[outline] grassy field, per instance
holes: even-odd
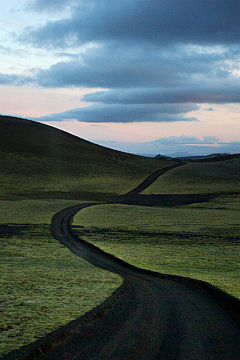
[[[212,193],[217,194],[236,193],[240,193],[240,156],[231,160],[215,162],[191,163],[185,165],[168,172],[161,176],[158,180],[145,190],[144,190],[142,194],[207,194]]]
[[[75,204],[77,202],[64,200],[23,200],[19,201],[1,201],[0,232],[1,263],[0,300],[0,356],[23,345],[28,344],[57,328],[82,315],[105,300],[122,282],[121,278],[106,271],[96,268],[90,264],[74,255],[66,248],[53,239],[50,230],[50,223],[52,215],[62,208]]]
[[[74,223],[76,231],[88,241],[92,242],[104,250],[113,254],[128,262],[140,267],[160,272],[196,278],[206,281],[239,298],[240,298],[240,269],[239,265],[240,233],[239,223],[240,217],[240,193],[230,194],[233,190],[237,191],[237,186],[231,187],[227,185],[233,183],[226,173],[224,178],[225,188],[223,193],[219,191],[221,186],[220,182],[214,197],[211,201],[182,206],[168,207],[147,207],[123,205],[102,205],[83,210],[75,216]],[[181,173],[181,180],[178,184],[178,193],[186,191],[190,165],[175,169],[168,173],[168,182],[171,178],[177,180],[175,173]],[[195,193],[200,189],[202,193],[207,193],[204,177],[202,183],[198,177],[198,186],[192,187]],[[160,192],[161,177],[156,185],[151,185]],[[183,182],[183,175],[186,167],[186,176]],[[166,187],[166,174],[163,182]],[[163,187],[163,194],[167,188]],[[204,164],[205,170],[208,165]]]

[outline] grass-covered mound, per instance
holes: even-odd
[[[154,171],[173,163],[169,160],[148,158],[125,153],[106,148],[92,143],[55,128],[36,122],[12,117],[0,116],[0,199],[23,198],[54,198],[104,200],[108,200],[113,196],[125,193],[137,185]]]

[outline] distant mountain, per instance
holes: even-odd
[[[221,161],[225,159],[233,157],[234,155],[229,154],[225,153],[215,153],[204,156],[203,155],[197,156],[187,156],[172,158],[176,160],[177,159],[186,161],[195,160],[215,160],[213,161],[221,160]]]
[[[173,158],[181,158],[192,157],[190,156],[192,155],[187,152],[177,152],[168,156],[171,156]]]

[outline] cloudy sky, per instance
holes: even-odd
[[[0,110],[2,114],[14,115],[47,123],[99,144],[133,153],[171,155],[176,153],[207,154],[214,152],[240,153],[240,73],[239,66],[240,52],[239,41],[240,33],[239,26],[240,9],[239,0],[27,0],[0,1],[0,45],[1,59],[0,82]]]

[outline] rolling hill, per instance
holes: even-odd
[[[100,146],[47,125],[28,120],[6,116],[0,116],[0,134],[1,138],[0,145],[0,199],[10,199],[14,197],[23,198],[54,198],[77,199],[104,200],[110,199],[116,195],[124,193],[137,185],[152,172],[163,167],[174,164],[171,160],[155,159],[138,156],[117,151]]]

